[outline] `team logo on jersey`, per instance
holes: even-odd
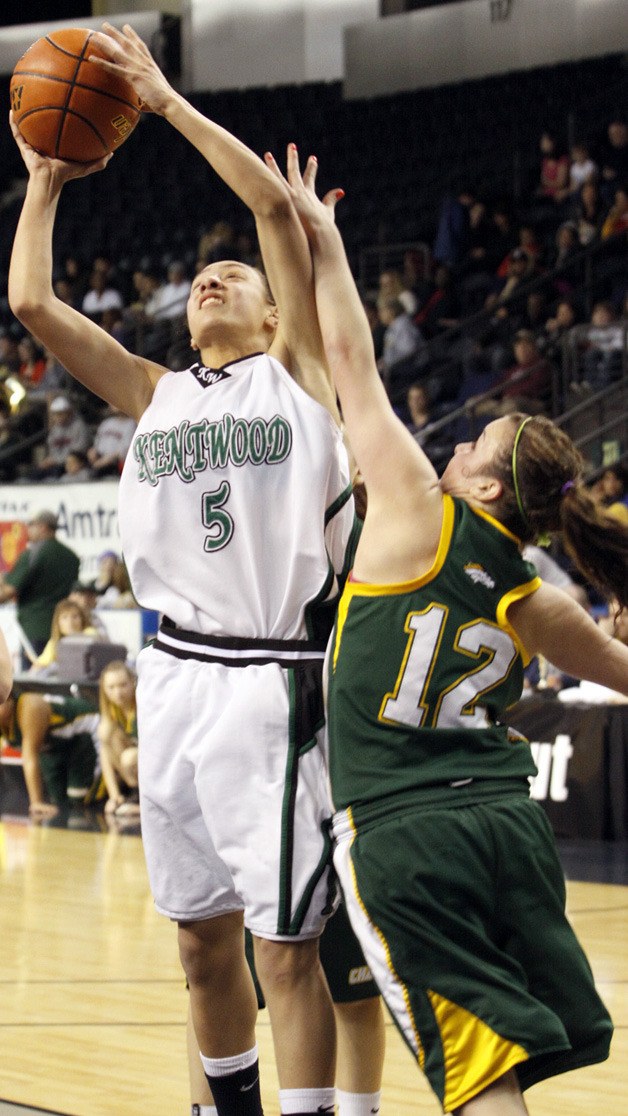
[[[185,420],[168,430],[157,430],[137,435],[132,444],[132,454],[138,464],[138,480],[156,486],[162,477],[175,475],[188,484],[203,471],[225,468],[228,464],[239,467],[249,463],[253,465],[272,465],[280,463],[289,456],[292,446],[292,428],[285,418],[277,414],[269,419],[258,417],[248,420],[225,413],[219,421],[209,422],[207,418],[195,423]]]
[[[206,388],[222,381],[227,378],[231,378],[231,374],[223,369],[212,369],[197,364],[189,368],[192,374],[202,386]]]
[[[495,589],[495,581],[479,563],[466,563],[464,567],[464,571],[471,579],[476,584],[480,584],[489,589]]]

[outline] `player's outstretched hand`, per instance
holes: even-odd
[[[293,203],[309,239],[315,237],[317,229],[335,223],[335,207],[337,202],[345,196],[343,189],[334,189],[326,193],[322,199],[318,198],[315,188],[318,162],[315,156],[309,156],[303,174],[300,169],[298,152],[295,143],[290,143],[287,150],[287,176],[283,175],[271,153],[267,152],[264,157],[267,166],[283,181],[287,184]]]
[[[42,170],[50,173],[57,183],[61,184],[71,179],[80,178],[104,169],[113,155],[111,153],[96,161],[84,164],[52,158],[39,153],[24,139],[17,126],[12,112],[9,113],[9,121],[11,130],[29,174],[33,175]]]
[[[89,60],[111,73],[119,75],[132,84],[134,89],[143,102],[143,108],[163,115],[168,104],[175,95],[174,90],[153,58],[147,46],[131,26],[126,23],[121,31],[105,21],[102,32],[95,32],[92,37],[94,45],[98,47],[106,57],[91,56]]]

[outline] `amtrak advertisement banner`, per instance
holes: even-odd
[[[27,542],[26,525],[32,516],[43,510],[52,511],[58,518],[57,539],[74,550],[81,560],[80,579],[91,580],[96,576],[99,555],[110,549],[121,555],[117,518],[118,482],[115,478],[110,481],[103,481],[80,484],[0,485],[0,574],[10,569]]]

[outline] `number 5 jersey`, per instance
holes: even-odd
[[[123,550],[134,592],[141,605],[166,614],[177,627],[204,634],[268,640],[313,640],[327,637],[340,580],[347,572],[356,535],[347,457],[340,432],[328,412],[296,384],[279,362],[265,354],[255,354],[215,370],[197,364],[183,372],[167,372],[157,384],[152,401],[140,419],[123,471],[120,487],[119,514]]]

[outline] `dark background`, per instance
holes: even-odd
[[[7,26],[52,20],[67,20],[82,17],[91,17],[91,0],[57,0],[53,3],[46,3],[41,0],[4,0],[0,7],[0,26]]]

